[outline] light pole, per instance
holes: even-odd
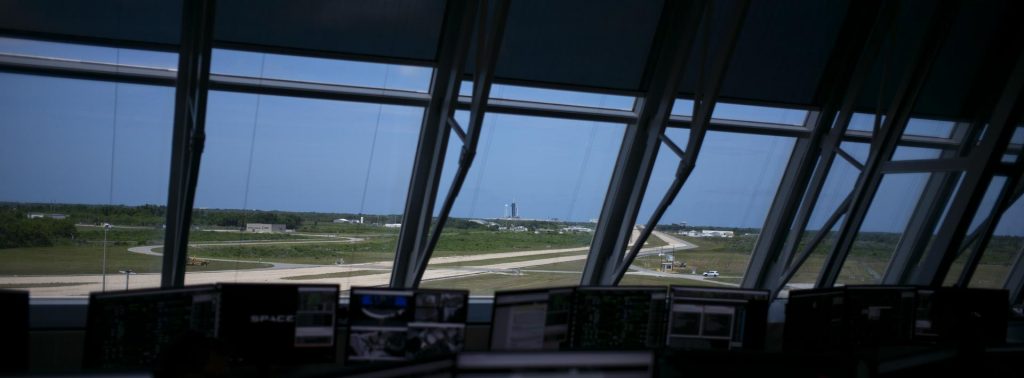
[[[106,284],[106,276],[107,244],[107,235],[109,230],[112,226],[108,223],[104,223],[103,227],[104,229],[103,253],[102,258],[102,291],[105,292]]]
[[[124,269],[126,270],[121,270],[118,272],[125,274],[126,278],[125,286],[125,290],[129,290],[129,283],[130,275],[136,274],[135,273],[135,272],[129,268]]]

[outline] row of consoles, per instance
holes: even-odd
[[[167,376],[190,375],[396,376],[517,375],[591,372],[597,375],[630,376],[673,375],[704,361],[729,362],[730,358],[769,359],[780,365],[793,358],[822,362],[834,357],[840,358],[806,374],[820,376],[843,376],[845,359],[836,357],[867,348],[933,348],[980,349],[1002,345],[1006,339],[1009,308],[1006,290],[877,286],[858,286],[792,291],[787,302],[782,351],[764,358],[768,328],[769,291],[698,287],[575,287],[499,292],[494,295],[488,352],[464,352],[469,292],[457,290],[351,288],[348,307],[339,305],[339,287],[331,285],[233,284],[91,294],[89,302],[82,372],[141,372]],[[28,338],[27,293],[7,291],[0,293],[4,344],[9,349],[0,358],[9,373],[25,366]],[[345,346],[343,362],[336,357],[339,342]]]

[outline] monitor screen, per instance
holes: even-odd
[[[916,288],[912,287],[890,286],[847,286],[845,292],[844,310],[848,324],[847,339],[851,345],[877,346],[882,345],[901,345],[910,343],[914,333],[915,317],[917,312],[916,303]]]
[[[216,311],[220,297],[213,285],[175,289],[150,289],[103,293],[91,293],[89,302],[83,362],[86,368],[109,369],[151,369],[157,366],[162,355],[174,353],[200,341],[213,338],[217,332]]]
[[[1009,295],[1007,290],[944,287],[940,288],[918,288],[917,293],[917,314],[915,320],[915,340],[925,342],[955,342],[979,345],[998,345],[1006,342],[1009,308]]]
[[[352,362],[399,361],[452,354],[461,351],[464,344],[464,335],[468,306],[468,291],[448,290],[411,290],[376,288],[352,288],[350,299],[349,339],[346,354],[347,360]]]
[[[665,318],[667,310],[667,295],[665,287],[581,287],[576,290],[572,331],[570,344],[573,349],[639,349],[660,347],[664,345]]]
[[[845,315],[843,311],[844,294],[845,290],[841,288],[826,288],[820,289],[794,290],[790,291],[785,310],[784,347],[788,350],[798,350],[811,351],[836,348],[841,346],[843,342],[843,330],[845,326]]]
[[[495,292],[491,329],[491,350],[558,350],[568,348],[570,320],[571,321],[574,288],[555,288],[551,289]]]
[[[338,285],[288,284],[220,284],[221,300],[218,338],[226,345],[231,364],[242,365],[288,365],[302,363],[335,362],[335,324],[339,290]]]
[[[28,366],[29,332],[29,295],[27,291],[0,290],[0,313],[0,362],[0,374],[25,370]]]
[[[763,347],[764,334],[767,321],[769,291],[720,288],[672,286],[670,296],[670,312],[668,322],[667,345],[674,348],[697,349],[751,349]]]

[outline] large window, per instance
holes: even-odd
[[[421,286],[470,289],[473,294],[491,294],[494,290],[574,285],[579,284],[583,267],[622,139],[625,125],[497,114],[488,114],[483,125],[478,153],[426,272]],[[459,160],[460,143],[454,137],[448,151],[445,169],[448,174],[441,187],[444,195]],[[467,114],[460,113],[460,124],[467,124]]]
[[[620,284],[662,284],[738,286],[742,279],[753,248],[793,148],[793,138],[721,132],[708,132],[694,170],[622,280]],[[674,179],[679,159],[670,149],[661,148],[634,232],[638,233]],[[671,129],[666,133],[677,145],[686,146],[687,130]],[[719,276],[706,278],[703,273],[717,271]]]
[[[238,281],[257,282],[306,282],[337,283],[343,287],[380,285],[388,282],[422,113],[420,108],[232,93],[212,92],[209,98],[206,151],[202,161],[190,236],[189,265],[218,267],[217,272],[187,274],[186,283]]]
[[[0,73],[0,165],[0,272],[0,287],[26,289],[36,296],[83,296],[93,291],[159,286],[162,258],[148,252],[147,246],[162,244],[173,113],[173,88]]]

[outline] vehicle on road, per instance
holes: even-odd
[[[706,277],[717,277],[719,276],[719,272],[714,270],[710,271],[707,271],[703,273],[703,276]]]

